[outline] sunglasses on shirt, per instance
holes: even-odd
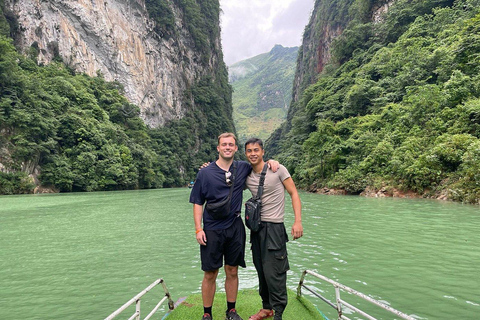
[[[230,179],[232,174],[230,174],[232,173],[228,171],[226,172],[225,173],[225,178],[227,186],[231,186],[232,184],[232,180]]]

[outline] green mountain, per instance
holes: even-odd
[[[186,0],[150,0],[143,2],[110,1],[108,6],[96,6],[94,2],[61,1],[53,5],[28,0],[10,1],[0,0],[0,194],[112,190],[184,186],[195,177],[196,169],[205,161],[216,157],[217,136],[224,131],[235,131],[232,118],[231,91],[220,45],[219,0],[196,1]]]
[[[426,197],[444,198],[480,204],[480,0],[440,0],[354,1],[344,0],[328,2],[317,0],[311,20],[305,29],[303,43],[299,51],[293,97],[286,120],[266,142],[267,156],[278,159],[287,166],[300,186],[316,192],[325,188],[341,189],[352,195],[372,190],[377,193],[391,194],[398,190],[415,192]]]
[[[291,98],[291,93],[298,47],[285,48],[277,44],[271,51],[236,63],[229,67],[229,80],[233,88],[232,102],[233,106],[233,116],[235,125],[240,141],[244,141],[253,136],[265,139],[285,120],[288,104]]]

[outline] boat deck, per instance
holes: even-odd
[[[326,320],[317,309],[309,300],[303,297],[297,297],[296,293],[289,289],[288,292],[288,304],[283,316],[283,320]],[[170,313],[162,319],[169,320],[201,319],[203,312],[203,307],[201,293],[191,295]],[[240,290],[238,294],[236,309],[239,314],[244,320],[248,319],[251,315],[256,313],[262,306],[261,300],[257,290],[249,289],[251,290]],[[225,319],[226,299],[225,292],[216,292],[213,308],[213,319]]]
[[[353,304],[348,302],[341,298],[340,292],[343,291],[362,299],[372,304],[381,310],[389,312],[403,319],[410,320],[415,320],[416,318],[393,308],[387,304],[374,299],[369,296],[355,290],[315,272],[310,270],[305,270],[302,274],[296,293],[288,289],[288,306],[284,313],[283,319],[288,320],[328,320],[326,316],[311,302],[302,296],[301,289],[307,290],[334,309],[338,315],[338,319],[347,320],[351,320],[344,313],[348,308],[348,313],[354,312],[364,316],[369,319],[376,319],[360,308],[359,304]],[[144,319],[147,320],[151,318],[161,306],[163,302],[168,301],[168,306],[170,310],[162,319],[171,320],[178,320],[193,319],[201,317],[203,310],[203,306],[201,293],[193,294],[186,298],[181,298],[175,304],[162,278],[157,280],[126,303],[110,315],[104,320],[111,320],[135,303],[135,310],[133,314],[129,319],[140,320],[140,302],[142,297],[158,284],[162,285],[165,295]],[[238,293],[236,309],[240,316],[245,319],[254,314],[262,307],[260,298],[256,290],[252,289],[248,290],[242,290]],[[313,288],[308,286],[304,283],[306,275],[310,275],[330,284],[335,288],[335,303]],[[225,317],[226,301],[225,293],[217,293],[215,299],[213,307],[213,319],[222,319]]]

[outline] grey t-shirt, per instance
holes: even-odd
[[[280,223],[284,221],[285,193],[285,188],[283,184],[284,180],[290,177],[288,170],[281,164],[275,173],[269,168],[266,173],[262,198],[261,221],[268,222]],[[258,190],[258,186],[261,174],[260,173],[256,173],[252,170],[246,181],[246,185],[253,195],[256,195]]]

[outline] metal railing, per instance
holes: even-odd
[[[109,320],[113,319],[121,313],[128,307],[134,303],[135,303],[135,311],[131,317],[127,320],[140,320],[140,306],[141,298],[152,289],[159,284],[161,284],[165,293],[165,295],[159,302],[152,310],[143,320],[147,320],[151,318],[159,308],[164,301],[168,300],[168,305],[170,311],[174,309],[174,303],[166,286],[163,279],[158,279],[134,297],[127,302],[122,306],[107,317],[105,320]]]
[[[338,314],[338,319],[351,320],[343,314],[343,306],[354,311],[371,320],[375,320],[377,319],[340,298],[340,289],[344,290],[361,298],[404,319],[410,320],[414,320],[416,319],[391,307],[380,302],[364,294],[319,274],[309,270],[305,270],[302,274],[297,290],[297,296],[301,296],[301,289],[302,287],[306,289],[314,295],[335,309]],[[332,302],[311,288],[304,285],[304,281],[306,274],[310,274],[320,279],[333,285],[335,289],[336,303]]]

